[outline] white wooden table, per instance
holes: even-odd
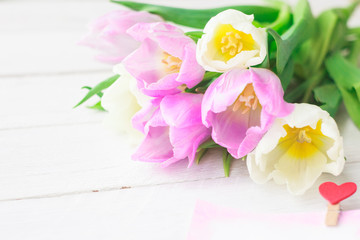
[[[264,185],[257,185],[249,178],[244,161],[233,162],[231,177],[225,179],[220,153],[214,152],[200,163],[188,169],[184,161],[164,169],[158,165],[132,161],[129,157],[135,146],[129,144],[125,136],[116,135],[102,127],[103,114],[83,107],[73,110],[72,106],[86,93],[79,89],[85,85],[93,85],[111,75],[111,66],[93,61],[94,51],[75,44],[87,32],[86,24],[91,20],[109,11],[119,9],[118,5],[99,0],[16,1],[4,0],[0,3],[0,216],[0,239],[87,239],[185,239],[189,229],[196,200],[204,200],[217,204],[255,212],[289,212],[322,211],[326,208],[325,203],[318,193],[317,186],[327,179],[339,183],[350,181],[360,184],[360,133],[345,114],[338,119],[343,136],[347,161],[343,174],[336,178],[330,175],[323,175],[307,193],[299,197],[292,196],[286,191],[286,187],[276,185],[272,182]],[[160,1],[153,0],[147,2],[189,7],[214,6],[244,2],[232,0],[208,3],[204,0]],[[314,13],[331,6],[345,6],[347,1],[313,0]],[[360,193],[343,202],[343,209],[360,209]],[[350,24],[360,25],[360,14],[358,10]]]

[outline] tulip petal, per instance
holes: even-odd
[[[189,88],[193,87],[200,82],[203,78],[205,71],[196,61],[196,45],[191,38],[185,36],[182,30],[172,25],[165,23],[139,23],[129,29],[127,32],[136,39],[142,42],[141,47],[125,58],[123,62],[126,68],[138,81],[138,86],[144,94],[154,97],[161,97],[167,95],[175,94],[180,92],[179,87],[184,84]]]
[[[294,105],[285,102],[283,99],[284,92],[282,87],[281,82],[277,75],[267,69],[257,68],[250,68],[249,71],[251,73],[251,77],[253,81],[253,86],[260,103],[263,107],[264,111],[271,115],[279,117],[284,117],[290,114],[294,110]]]
[[[138,89],[132,89],[132,85],[136,84],[136,80],[119,64],[114,67],[114,72],[121,76],[109,87],[105,90],[101,100],[101,104],[107,111],[106,115],[103,122],[105,126],[120,133],[127,133],[130,142],[138,143],[143,137],[141,133],[136,129],[132,127],[131,122],[132,117],[140,110],[142,105],[150,101],[149,97],[139,92]]]
[[[203,122],[206,126],[210,126],[212,115],[211,113],[218,113],[226,110],[228,106],[232,105],[235,101],[239,95],[244,89],[247,84],[251,82],[250,75],[249,71],[243,70],[234,70],[223,74],[212,83],[207,90],[204,95],[202,106],[202,116]],[[243,81],[239,81],[240,78]]]
[[[101,100],[102,105],[108,112],[108,113],[104,120],[104,124],[115,130],[120,131],[129,131],[129,133],[134,133],[129,129],[133,129],[131,125],[131,119],[136,112],[140,110],[140,107],[135,97],[129,90],[129,79],[122,76],[117,80],[113,83],[109,88],[105,90],[104,94]]]
[[[198,147],[210,137],[211,131],[202,125],[194,125],[192,126],[183,128],[179,128],[171,127],[170,130],[170,140],[174,148],[174,157],[178,159],[183,159],[187,157],[189,158],[189,163],[188,168],[193,164]]]
[[[166,126],[166,124],[161,114],[160,109],[160,103],[162,99],[159,98],[151,100],[148,104],[148,105],[143,108],[133,116],[132,121],[133,127],[138,130],[144,133],[145,135],[149,131],[149,127]]]
[[[100,61],[114,64],[121,62],[124,58],[138,47],[141,44],[126,32],[128,29],[137,23],[142,22],[144,23],[149,22],[159,22],[163,21],[161,17],[142,11],[143,12],[118,10],[110,12],[90,23],[89,28],[89,33],[78,43],[93,48],[99,51],[99,54],[95,57]]]
[[[262,63],[266,56],[267,52],[267,35],[265,29],[255,27],[252,23],[253,19],[253,15],[247,15],[239,11],[232,9],[228,9],[211,18],[203,30],[204,34],[198,42],[197,47],[197,60],[207,71],[224,72],[234,69],[240,68],[244,69],[248,67]],[[236,50],[230,56],[228,50],[223,51],[223,47],[226,47],[226,34],[235,34],[236,31],[238,35],[239,42],[232,42]],[[245,39],[244,35],[251,40],[251,44]],[[217,41],[221,38],[221,43]],[[245,45],[250,45],[250,48]],[[241,38],[241,34],[244,34]],[[229,60],[228,57],[232,57]]]
[[[203,94],[180,93],[180,94],[165,96],[162,101],[160,106],[165,122],[169,125],[175,127],[182,127],[182,128],[196,124],[201,124],[201,105]]]
[[[199,65],[196,59],[196,44],[193,42],[191,42],[186,44],[183,48],[183,53],[181,58],[183,62],[181,66],[180,71],[177,78],[176,77],[176,81],[182,84],[185,84],[188,88],[192,88],[198,84],[203,78],[205,73],[204,69]]]
[[[322,173],[327,162],[327,157],[319,151],[310,157],[298,159],[290,157],[286,154],[283,155],[275,166],[275,170],[273,174],[274,181],[282,183],[285,178],[289,191],[294,194],[303,194],[307,189],[313,185],[316,180]]]
[[[340,174],[343,169],[345,161],[344,159],[342,139],[340,136],[339,131],[335,122],[328,113],[317,106],[308,104],[295,104],[295,110],[289,115],[283,118],[278,118],[273,125],[261,140],[256,148],[252,153],[248,154],[247,160],[247,164],[250,176],[256,183],[263,183],[273,178],[276,183],[281,184],[287,184],[288,191],[294,194],[301,194],[311,187],[322,172],[328,172],[336,175]]]
[[[240,69],[232,70],[222,75],[211,84],[205,93],[202,104],[202,120],[204,125],[208,127],[213,126],[212,136],[215,142],[224,147],[226,147],[230,154],[235,158],[241,158],[253,150],[262,137],[272,124],[275,118],[280,116],[285,116],[291,113],[294,107],[283,100],[283,92],[279,78],[273,72],[263,69],[251,69],[246,70]],[[255,95],[251,97],[257,98],[260,104],[253,106],[246,111],[240,110],[234,105],[244,91],[251,91],[252,88]]]
[[[237,149],[242,141],[244,140],[249,123],[249,114],[242,114],[239,112],[235,112],[230,109],[226,110],[226,111],[216,114],[212,122],[213,131],[212,136],[215,142],[219,144],[224,147],[232,149]]]
[[[136,50],[126,58],[123,61],[124,66],[129,73],[137,79],[137,85],[139,89],[141,89],[144,94],[151,96],[155,96],[171,94],[177,93],[181,91],[175,87],[179,85],[176,81],[175,83],[176,75],[167,75],[161,66],[161,60],[163,52],[159,47],[157,43],[149,39],[145,39],[142,45]]]
[[[165,23],[160,22],[156,23],[147,24],[139,23],[128,29],[127,33],[137,40],[141,42],[145,41],[146,39],[150,39],[158,44],[160,48],[172,55],[181,58],[182,56],[182,51],[184,47],[187,43],[194,42],[190,38],[186,37],[181,29],[173,25]]]
[[[145,138],[136,151],[132,156],[133,159],[136,160],[148,162],[162,162],[172,158],[173,154],[172,148],[173,148],[170,142],[169,135],[169,127],[150,127],[148,132]]]

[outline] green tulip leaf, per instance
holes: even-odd
[[[360,129],[360,70],[353,64],[338,53],[330,57],[326,61],[326,68],[329,74],[333,79],[341,94],[345,104],[346,109],[356,126]]]
[[[276,59],[276,69],[278,74],[281,74],[288,62],[290,57],[295,49],[302,43],[311,37],[314,31],[314,21],[309,4],[306,0],[299,0],[299,1],[294,10],[294,24],[281,36],[273,29],[269,28],[267,31],[274,39],[276,43],[277,48]]]
[[[297,100],[301,97],[306,90],[307,88],[307,82],[303,82],[295,88],[293,89],[287,89],[287,91],[284,95],[284,98],[286,102],[294,103],[299,101]]]
[[[320,106],[323,110],[328,111],[331,116],[334,117],[337,112],[340,105],[342,99],[340,91],[338,89],[335,84],[326,84],[328,85],[323,85],[318,87],[314,89],[314,96],[316,101],[320,103],[322,103],[322,105]]]
[[[88,86],[84,86],[80,89],[86,89],[90,91],[92,90],[92,87]],[[103,93],[101,92],[99,92],[95,95],[99,95],[97,96],[101,98],[103,95]]]
[[[85,86],[86,89],[90,88],[90,90],[80,102],[73,107],[75,108],[79,106],[85,102],[93,96],[96,95],[102,96],[102,95],[101,91],[108,88],[109,87],[121,76],[117,74],[105,80],[98,84],[93,88],[92,88]]]
[[[340,37],[333,37],[338,24],[338,16],[331,10],[321,13],[320,15],[315,21],[316,30],[314,35],[307,43],[302,46],[301,50],[305,57],[302,61],[302,65],[307,66],[303,68],[304,73],[304,77],[307,82],[307,88],[302,98],[302,102],[309,102],[312,97],[313,90],[320,84],[324,77],[315,78],[312,76],[317,75],[321,72],[324,72],[324,65],[323,65],[325,58],[330,50],[330,46],[332,42],[336,42],[340,41]],[[336,43],[335,46],[339,46]]]
[[[268,28],[270,28],[281,34],[284,32],[291,26],[292,22],[292,14],[290,6],[284,3],[281,3],[280,11],[277,19],[272,23],[266,26]]]
[[[255,21],[265,23],[274,22],[277,18],[279,13],[279,9],[274,7],[266,6],[249,5],[237,6],[232,6],[222,7],[210,9],[189,9],[172,7],[150,4],[128,1],[124,1],[110,0],[113,2],[124,6],[137,11],[146,11],[161,16],[164,20],[172,22],[177,24],[194,28],[202,29],[210,19],[219,13],[225,10],[229,9],[233,9],[238,10],[246,14],[254,14]]]
[[[203,32],[201,31],[192,31],[190,32],[186,32],[185,35],[189,37],[193,40],[194,40],[195,43],[197,43],[199,39],[200,39],[203,34]]]
[[[284,91],[286,90],[292,79],[294,74],[294,61],[290,58],[288,62],[283,71],[279,76]]]
[[[100,100],[99,102],[98,102],[95,104],[91,106],[89,106],[86,108],[102,111],[107,111],[102,107],[101,102]]]
[[[323,63],[326,55],[328,52],[329,48],[336,25],[338,21],[337,15],[332,11],[324,11],[316,20],[317,30],[313,38],[313,43],[310,45],[312,46],[310,50],[311,56],[307,61],[313,72],[318,70]]]
[[[216,79],[223,73],[213,72],[206,72],[202,81],[198,84],[192,88],[187,88],[186,87],[185,92],[190,93],[194,93],[205,92],[207,89],[215,79]]]
[[[334,53],[343,49],[347,44],[347,37],[348,33],[347,22],[355,8],[356,3],[352,3],[349,7],[332,9],[323,12],[315,19],[315,26],[316,30],[315,33],[311,39],[301,46],[299,58],[302,68],[300,72],[304,80],[308,82],[308,86],[303,97],[302,102],[311,102],[313,98],[313,89],[317,88],[325,78],[319,78],[313,79],[313,76],[325,71],[325,66],[324,64],[326,57]]]
[[[355,27],[357,28],[352,28],[348,29],[348,32],[349,34],[357,36],[359,39],[360,37],[360,27]]]
[[[351,63],[355,65],[358,65],[360,58],[360,36],[359,34],[359,39],[355,41],[351,44],[350,51],[348,58]]]

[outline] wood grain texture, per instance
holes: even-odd
[[[67,72],[111,69],[111,66],[106,65],[96,62],[94,59],[95,52],[87,48],[78,46],[77,43],[87,31],[87,26],[90,21],[104,14],[109,11],[119,9],[119,7],[104,1],[91,2],[87,3],[83,1],[66,2],[58,1],[42,1],[38,2],[34,1],[19,2],[15,1],[2,1],[0,4],[0,22],[5,23],[0,25],[1,36],[0,53],[0,65],[5,67],[0,67],[0,76],[58,73]]]
[[[61,74],[15,77],[17,76],[2,78],[0,81],[0,101],[2,104],[2,109],[0,115],[0,131],[19,128],[40,127],[55,125],[74,124],[93,122],[101,122],[103,117],[103,113],[87,109],[86,107],[96,102],[99,98],[94,97],[94,99],[74,110],[73,106],[84,97],[88,90],[81,90],[82,85],[92,86],[112,75],[111,71],[101,71],[99,72],[90,70],[84,73]]]
[[[86,31],[88,21],[108,12],[122,7],[100,0],[8,1],[0,1],[0,23],[0,42],[0,164],[0,239],[143,239],[152,235],[159,239],[185,239],[195,204],[198,199],[232,207],[242,208],[249,211],[282,212],[322,211],[326,212],[326,203],[318,193],[317,187],[324,181],[333,181],[339,184],[350,180],[360,185],[360,134],[346,114],[340,114],[337,120],[344,139],[344,145],[347,161],[343,174],[339,177],[323,174],[310,190],[300,197],[291,196],[284,186],[278,186],[272,182],[262,185],[257,185],[250,180],[244,161],[233,162],[231,178],[224,178],[222,166],[221,153],[214,151],[200,163],[188,169],[184,160],[165,169],[156,164],[130,161],[130,156],[135,148],[126,135],[117,135],[104,129],[101,123],[104,115],[81,107],[75,110],[71,109],[86,92],[79,87],[93,85],[111,75],[111,66],[93,61],[94,51],[75,44]],[[184,7],[209,7],[242,3],[247,1],[229,0],[220,1],[190,0],[146,0],[146,2]],[[346,1],[311,0],[315,13],[329,7],[347,5]],[[341,203],[344,209],[360,209],[359,193]],[[352,26],[360,23],[359,9],[351,21]]]
[[[267,185],[258,186],[245,176],[217,179],[203,180],[192,182],[135,188],[112,191],[80,194],[50,198],[0,202],[0,226],[2,230],[1,236],[12,236],[8,239],[131,239],[186,239],[196,201],[201,200],[228,207],[241,209],[248,212],[268,212],[276,214],[282,212],[323,212],[325,218],[327,208],[326,203],[314,189],[300,197],[290,196],[284,188],[271,183]],[[343,209],[360,208],[360,199],[357,195],[353,198],[345,200],[342,205]],[[248,240],[252,236],[241,236]],[[281,236],[277,236],[281,239],[288,239]]]
[[[119,189],[126,187],[144,186],[220,178],[224,177],[222,166],[221,153],[215,151],[208,155],[200,164],[186,169],[187,162],[183,161],[164,169],[159,164],[136,162],[130,160],[131,153],[135,150],[135,146],[130,145],[125,135],[121,137],[107,131],[99,124],[90,124],[55,126],[4,131],[0,136],[0,145],[3,149],[0,153],[0,200],[5,200],[73,194],[98,190],[105,190]],[[347,158],[347,163],[342,178],[348,181],[360,181],[360,176],[357,171],[360,167],[357,144],[360,140],[359,136],[352,145],[345,145],[345,151]],[[240,161],[233,162],[231,176],[248,178],[248,174],[244,163]],[[341,183],[340,178],[335,178]],[[317,190],[313,194],[318,195]],[[315,190],[318,185],[314,185]]]

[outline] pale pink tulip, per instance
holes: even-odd
[[[253,150],[274,121],[276,117],[284,117],[291,113],[293,109],[293,105],[286,103],[283,99],[283,90],[279,79],[272,71],[265,69],[251,68],[246,70],[236,69],[228,72],[222,75],[212,83],[205,93],[202,105],[202,120],[205,125],[212,128],[212,137],[215,142],[226,148],[234,158],[240,158],[246,155]]]
[[[127,32],[137,40],[142,42],[141,46],[130,55],[124,59],[123,63],[128,72],[132,74],[137,80],[139,89],[145,94],[154,97],[158,97],[181,92],[185,86],[191,88],[200,82],[203,78],[205,71],[196,61],[196,44],[192,39],[184,35],[182,30],[172,25],[165,23],[139,23],[132,27]]]
[[[162,166],[166,166],[183,159],[188,159],[190,167],[195,158],[199,145],[210,138],[211,130],[203,125],[201,119],[201,103],[203,95],[201,94],[180,93],[180,94],[166,96],[162,99],[158,98],[151,101],[149,105],[133,117],[133,124],[135,128],[141,131],[145,134],[145,138],[138,148],[136,152],[133,156],[134,160],[153,162],[162,162]]]
[[[118,11],[113,11],[93,21],[89,26],[89,32],[79,43],[79,44],[91,47],[99,51],[99,54],[95,57],[100,61],[115,64],[120,62],[130,53],[140,46],[140,43],[137,41],[126,32],[129,28],[138,23],[145,22],[163,22],[162,18],[156,15],[141,11],[140,12],[127,10],[116,10]]]

